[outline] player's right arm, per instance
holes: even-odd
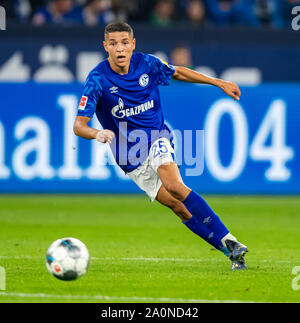
[[[73,130],[75,134],[76,135],[86,139],[95,139],[100,142],[104,143],[108,142],[110,144],[114,137],[114,133],[110,130],[106,129],[102,130],[98,130],[89,126],[88,125],[88,121],[89,122],[91,118],[83,116],[77,116],[74,123]]]
[[[94,69],[88,76],[84,86],[81,99],[78,107],[77,116],[74,123],[73,128],[75,135],[79,136],[86,139],[95,139],[100,142],[105,143],[111,143],[114,137],[114,133],[110,130],[106,129],[100,130],[90,127],[88,124],[95,112],[101,96],[102,94],[101,77],[99,73]]]

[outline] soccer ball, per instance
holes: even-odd
[[[89,253],[84,243],[77,239],[69,237],[56,240],[50,246],[47,252],[46,257],[46,265],[50,273],[54,276],[59,279],[68,281],[77,279],[86,273],[89,263]]]

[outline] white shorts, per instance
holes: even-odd
[[[151,201],[154,201],[160,188],[162,184],[157,172],[158,167],[164,164],[174,162],[174,150],[171,145],[168,139],[164,138],[160,138],[154,142],[150,149],[149,154],[147,158],[141,165],[131,172],[127,174],[149,197]]]

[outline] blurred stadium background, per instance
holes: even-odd
[[[227,100],[221,91],[211,87],[173,83],[168,87],[161,89],[162,99],[165,103],[165,118],[174,129],[194,132],[183,156],[191,157],[183,161],[182,172],[187,184],[204,193],[273,193],[296,194],[300,193],[300,175],[296,152],[299,145],[299,106],[298,99],[300,75],[300,46],[297,17],[300,1],[284,0],[162,0],[155,1],[84,0],[13,0],[0,2],[6,13],[6,29],[0,32],[0,89],[2,94],[0,120],[0,192],[138,192],[137,188],[111,163],[109,154],[105,153],[106,147],[75,138],[72,132],[72,126],[83,83],[89,71],[106,56],[102,46],[104,25],[115,20],[128,21],[134,28],[137,41],[137,50],[157,55],[175,65],[184,65],[209,75],[237,82],[242,89],[242,100],[238,103]],[[199,177],[202,172],[198,154],[195,133],[197,129],[205,129],[205,164],[203,176]]]

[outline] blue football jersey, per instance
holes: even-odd
[[[137,52],[134,52],[131,58],[129,70],[128,74],[121,75],[113,71],[107,59],[106,59],[95,67],[88,76],[83,89],[82,96],[78,109],[78,116],[84,116],[92,118],[95,112],[100,123],[104,129],[108,129],[114,132],[115,138],[111,144],[111,148],[117,163],[126,173],[131,171],[138,167],[147,157],[151,146],[154,141],[161,137],[167,137],[172,142],[172,135],[170,130],[164,122],[163,112],[162,110],[158,85],[168,85],[175,71],[174,67],[154,56]]]

